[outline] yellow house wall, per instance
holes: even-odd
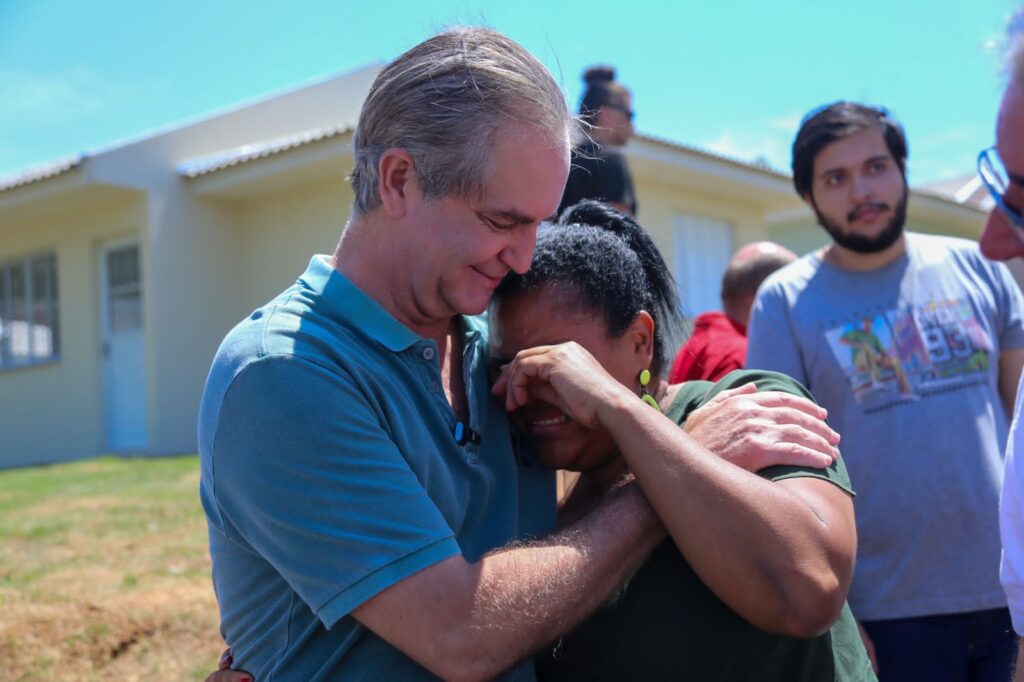
[[[138,235],[145,218],[144,200],[139,200],[98,207],[82,212],[55,214],[23,222],[0,224],[0,262],[35,253],[55,252],[57,260],[60,359],[44,365],[0,370],[0,466],[56,461],[97,454],[103,451],[105,443],[100,316],[100,293],[98,249],[103,242]],[[143,252],[143,269],[147,257]]]
[[[291,285],[306,268],[312,254],[331,254],[337,245],[347,219],[352,197],[351,188],[339,177],[296,189],[271,194],[241,204],[238,210],[238,221],[235,233],[239,248],[241,284],[235,322]]]
[[[238,320],[232,315],[237,308],[239,273],[235,232],[236,212],[229,207],[204,202],[177,187],[161,195],[151,203],[147,244],[151,257],[146,281],[150,290],[146,298],[148,315],[146,327],[149,358],[151,430],[148,451],[151,455],[195,452],[197,448],[196,426],[200,399],[213,356],[226,332]]]
[[[724,222],[730,225],[730,232],[733,248],[749,242],[766,238],[761,207],[701,191],[695,191],[683,185],[673,185],[641,177],[636,181],[639,221],[652,237],[674,275],[681,280],[675,255],[677,247],[674,229],[675,219],[681,215],[693,215]],[[694,300],[693,292],[682,291],[681,295],[683,310],[690,311]],[[716,290],[704,293],[717,300],[718,292],[716,283]],[[682,267],[686,267],[687,260],[682,260]]]
[[[684,214],[695,215],[726,222],[731,225],[733,245],[737,245],[765,238],[761,208],[755,205],[705,193],[693,191],[684,186],[661,183],[642,177],[637,183],[638,218],[668,260],[674,252],[673,224],[675,217]]]

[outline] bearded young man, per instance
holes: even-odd
[[[794,186],[831,237],[831,243],[769,277],[759,292],[750,324],[748,367],[783,371],[806,385],[829,412],[832,425],[843,435],[843,455],[858,493],[856,509],[859,549],[850,602],[869,647],[874,646],[880,680],[1006,680],[1015,645],[999,579],[998,499],[1003,450],[1024,354],[1021,293],[1004,266],[984,260],[973,241],[904,232],[908,193],[905,174],[907,147],[903,130],[885,110],[840,101],[807,115],[793,144]]]

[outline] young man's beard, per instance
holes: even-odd
[[[892,213],[892,217],[880,233],[871,237],[855,234],[845,233],[839,225],[823,214],[814,205],[814,210],[819,223],[829,234],[835,243],[851,251],[862,254],[872,254],[881,252],[893,245],[903,233],[907,207],[908,191],[906,187]],[[848,216],[848,222],[852,219]]]

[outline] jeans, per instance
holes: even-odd
[[[899,619],[860,622],[874,644],[879,670],[879,682],[1007,682],[1011,680],[1017,645],[1017,636],[1013,630],[1008,609],[1001,609]]]

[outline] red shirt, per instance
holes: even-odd
[[[679,350],[673,363],[669,379],[670,384],[680,383],[691,380],[704,380],[715,381],[734,370],[744,368],[747,347],[746,330],[744,326],[732,320],[720,312],[708,312],[698,316],[695,321],[694,331],[689,339]]]

